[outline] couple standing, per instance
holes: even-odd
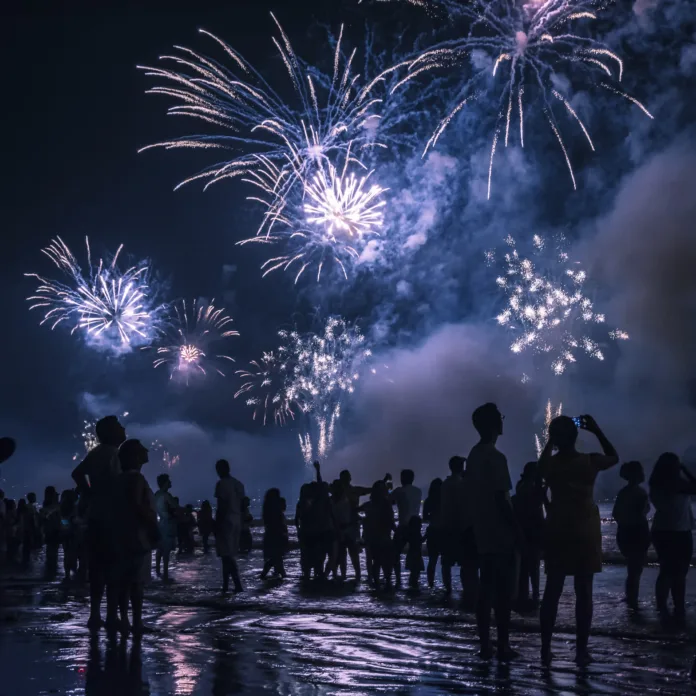
[[[546,523],[545,566],[547,581],[540,613],[543,663],[548,664],[552,659],[551,642],[559,602],[566,576],[573,576],[575,581],[577,630],[576,659],[581,664],[589,663],[588,642],[592,618],[592,589],[594,573],[601,572],[601,534],[599,513],[593,498],[594,483],[598,473],[618,464],[618,454],[591,416],[581,418],[582,427],[596,436],[604,454],[581,454],[575,449],[579,429],[573,419],[561,415],[550,423],[547,444],[539,461],[539,472],[552,494]],[[524,541],[511,504],[510,493],[512,486],[506,458],[495,446],[503,431],[503,417],[495,404],[487,403],[475,410],[471,420],[481,439],[472,449],[467,462],[467,474],[480,572],[480,587],[476,614],[482,657],[488,659],[493,655],[490,634],[490,610],[495,609],[498,638],[497,653],[500,660],[506,661],[518,655],[509,644],[510,618],[517,566],[517,554]]]

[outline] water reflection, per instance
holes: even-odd
[[[143,678],[142,645],[141,640],[132,642],[111,640],[107,641],[104,651],[98,637],[94,637],[89,644],[89,655],[87,663],[85,678],[85,696],[147,696],[151,693],[148,681]],[[104,658],[102,666],[102,653],[104,653]]]

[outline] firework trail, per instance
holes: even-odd
[[[53,330],[60,324],[72,325],[71,332],[81,331],[89,345],[119,354],[130,350],[133,345],[141,345],[151,340],[157,328],[161,307],[154,307],[149,284],[150,267],[145,261],[121,271],[117,264],[124,245],[119,247],[111,262],[106,264],[101,258],[97,264],[92,263],[89,239],[85,237],[87,254],[87,271],[83,272],[75,257],[62,239],[57,236],[43,252],[66,277],[67,281],[53,280],[34,273],[24,274],[40,282],[35,293],[27,298],[31,303],[30,310],[38,308],[45,312],[40,325],[49,324]]]
[[[562,403],[559,403],[557,407],[554,408],[550,399],[549,399],[546,404],[544,423],[544,427],[540,434],[535,435],[535,445],[537,456],[539,459],[548,440],[548,432],[551,421],[562,414]]]
[[[170,378],[182,377],[188,385],[190,377],[207,375],[212,369],[222,376],[226,376],[217,362],[225,360],[234,362],[233,357],[215,352],[213,346],[228,338],[240,335],[237,331],[231,329],[232,318],[225,314],[225,308],[216,309],[213,303],[207,304],[194,301],[187,307],[186,301],[182,301],[174,307],[174,314],[168,327],[169,331],[164,339],[167,343],[156,348],[157,356],[153,363],[155,368],[166,364],[170,370]]]
[[[310,460],[314,457],[325,458],[333,447],[337,422],[341,414],[341,406],[345,396],[353,393],[362,368],[372,355],[371,350],[366,347],[364,337],[357,327],[338,317],[329,317],[321,334],[289,334],[289,347],[294,363],[292,377],[287,389],[291,399],[303,405],[309,416],[311,427],[301,440],[303,454],[307,459],[307,453],[313,453]]]
[[[264,353],[260,360],[252,361],[248,368],[235,372],[244,381],[235,394],[235,398],[245,397],[245,405],[253,409],[253,419],[262,421],[264,426],[271,420],[277,425],[286,425],[288,418],[295,420],[295,414],[302,412],[302,406],[289,397],[291,392],[288,387],[293,374],[292,361],[287,346],[282,345],[274,352]],[[283,331],[279,332],[281,339],[286,339],[289,334]]]
[[[444,40],[386,71],[406,73],[391,91],[406,87],[420,77],[445,73],[459,80],[448,113],[437,123],[423,153],[424,157],[464,107],[485,98],[488,93],[495,94],[496,123],[490,153],[488,180],[488,199],[491,194],[494,155],[500,139],[506,148],[514,132],[518,133],[519,144],[524,147],[525,112],[533,102],[543,112],[564,156],[574,189],[576,183],[571,161],[561,133],[558,111],[564,114],[581,130],[591,150],[595,148],[587,127],[570,103],[570,96],[562,94],[555,78],[562,67],[576,81],[580,79],[593,86],[598,84],[632,103],[652,120],[652,114],[637,100],[606,80],[621,82],[624,66],[622,59],[606,45],[588,35],[588,24],[597,18],[597,13],[609,4],[608,0],[451,0],[395,0],[426,8],[433,14],[447,14],[452,25],[462,24],[467,27],[459,37]],[[481,54],[489,56],[489,64],[481,68]]]
[[[581,351],[590,357],[599,360],[605,360],[599,344],[588,333],[589,325],[605,325],[605,315],[596,312],[592,302],[584,293],[583,286],[586,280],[586,273],[576,264],[570,263],[568,256],[562,249],[563,239],[560,239],[556,263],[562,269],[561,273],[540,271],[531,259],[523,257],[517,250],[515,240],[510,236],[505,241],[510,249],[504,254],[505,272],[496,279],[497,286],[507,295],[507,306],[496,318],[499,325],[514,332],[517,336],[511,345],[511,351],[516,354],[527,350],[551,356],[551,368],[555,375],[563,374],[569,365],[577,362],[577,354]],[[533,239],[534,253],[542,261],[546,241],[536,234]],[[612,330],[608,334],[612,340],[627,340],[629,335],[620,330]]]

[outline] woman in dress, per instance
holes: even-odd
[[[677,455],[672,453],[663,453],[658,460],[649,479],[650,499],[656,511],[652,522],[652,540],[657,554],[660,569],[656,584],[656,601],[658,610],[665,615],[668,611],[667,602],[671,593],[674,606],[674,616],[679,622],[685,619],[685,600],[686,580],[693,552],[693,540],[692,536],[693,520],[691,505],[691,496],[696,494],[696,480],[681,463]]]
[[[551,643],[559,602],[567,575],[573,577],[576,597],[576,662],[585,666],[592,660],[587,649],[592,620],[593,606],[592,598],[594,574],[602,571],[601,531],[599,511],[593,497],[594,483],[599,472],[610,468],[618,463],[618,455],[591,415],[579,418],[580,427],[595,435],[603,449],[603,454],[586,454],[576,451],[578,431],[576,420],[566,416],[558,416],[549,425],[549,438],[539,461],[539,473],[549,487],[551,496],[545,530],[545,567],[547,578],[540,614],[542,645],[541,655],[543,664],[549,664],[552,658]]]
[[[175,549],[177,541],[177,517],[178,507],[170,491],[172,484],[168,474],[160,474],[157,478],[158,490],[154,497],[157,511],[159,532],[160,538],[156,553],[156,575],[162,576],[164,583],[169,580],[170,553]]]

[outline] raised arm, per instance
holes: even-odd
[[[594,434],[597,438],[601,446],[604,453],[604,457],[595,457],[594,460],[599,470],[606,470],[618,464],[619,460],[619,455],[614,447],[605,435],[592,416],[587,415],[582,417],[585,424],[585,429]]]

